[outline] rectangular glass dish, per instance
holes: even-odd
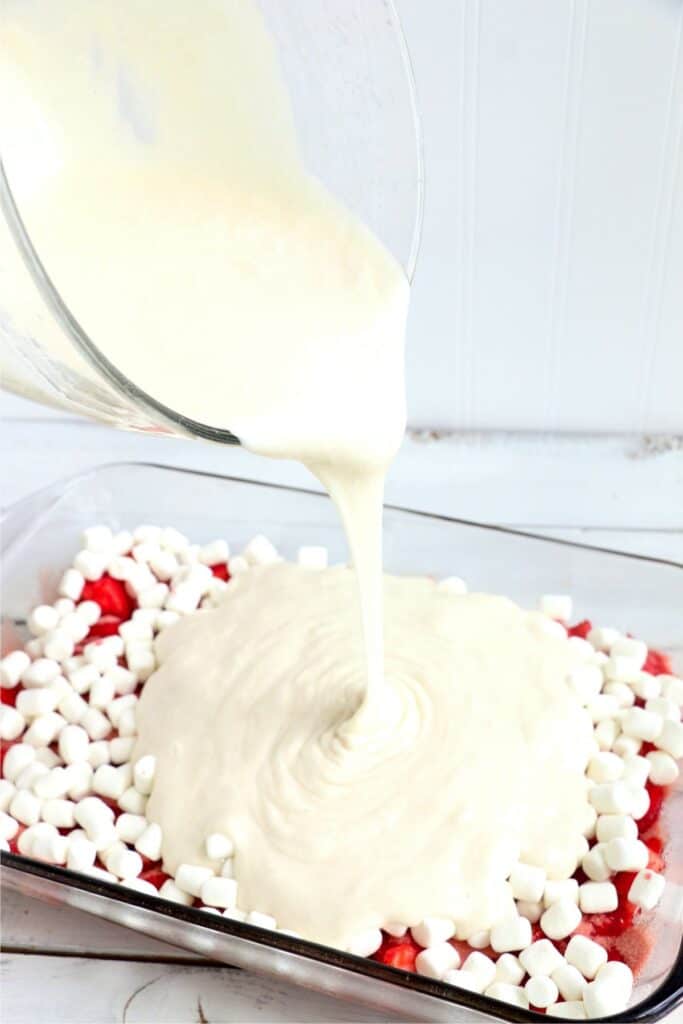
[[[152,521],[175,526],[197,543],[224,535],[235,550],[258,532],[264,532],[286,556],[294,557],[301,544],[326,544],[332,562],[347,560],[345,542],[335,509],[326,497],[316,493],[146,464],[107,465],[58,483],[16,504],[4,515],[2,527],[4,650],[26,639],[23,623],[31,606],[53,597],[57,581],[78,548],[81,529],[101,522],[118,529]],[[683,673],[683,565],[606,551],[387,506],[385,513],[385,567],[388,572],[462,576],[472,590],[500,592],[531,608],[543,593],[569,593],[574,597],[575,619],[585,618],[632,633],[672,657],[675,672]],[[538,1014],[349,954],[195,910],[10,853],[2,853],[2,884],[23,894],[80,909],[214,959],[258,972],[281,976],[304,986],[420,1021],[535,1021]],[[663,813],[668,836],[666,893],[650,921],[654,949],[637,983],[631,1009],[611,1020],[657,1021],[683,1000],[683,783],[680,777]]]

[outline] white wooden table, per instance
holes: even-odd
[[[495,522],[608,547],[683,561],[683,444],[676,438],[504,435],[457,436],[412,431],[388,485],[388,501],[472,519]],[[185,952],[71,910],[53,908],[10,894],[2,903],[2,1017],[5,1024],[97,1024],[152,1021],[164,1024],[187,1022],[386,1021],[396,1019],[236,970],[211,964]],[[124,434],[49,414],[27,403],[3,397],[1,408],[5,416],[0,437],[0,455],[4,468],[3,504],[8,504],[61,476],[107,461],[145,459],[275,481],[312,485],[302,470],[284,463],[266,462],[241,451],[226,451],[210,446]],[[683,1012],[668,1019],[683,1024]]]

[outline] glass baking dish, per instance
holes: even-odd
[[[333,561],[346,560],[345,543],[335,511],[327,497],[317,493],[148,464],[110,464],[62,481],[16,504],[5,514],[2,525],[4,649],[23,639],[25,614],[32,605],[53,595],[57,579],[76,551],[82,528],[102,521],[117,529],[149,521],[174,525],[198,543],[223,535],[236,548],[258,531],[267,534],[285,555],[294,555],[300,544],[325,544]],[[573,594],[576,618],[589,617],[598,624],[619,626],[671,655],[675,671],[683,672],[683,565],[587,547],[388,506],[385,511],[385,565],[389,572],[463,576],[471,589],[498,591],[532,607],[543,592]],[[387,966],[253,926],[224,919],[16,855],[2,853],[2,884],[25,895],[77,908],[231,965],[286,978],[293,982],[417,1021],[538,1021],[537,1014]],[[647,1021],[659,1019],[683,1000],[683,783],[680,778],[664,814],[669,836],[666,896],[652,917],[653,951],[636,985],[632,1007],[614,1020]]]

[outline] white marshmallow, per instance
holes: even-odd
[[[598,882],[607,881],[611,874],[611,870],[608,865],[605,856],[606,843],[599,842],[590,849],[582,859],[581,864],[582,869],[590,880]]]
[[[131,785],[117,801],[121,810],[136,814],[144,814],[147,803],[147,798],[141,794]]]
[[[418,925],[411,928],[411,934],[416,943],[421,946],[426,948],[446,941],[452,937],[455,933],[455,927],[452,920],[445,918],[432,916],[426,918]]]
[[[87,528],[81,533],[83,545],[86,550],[95,552],[110,551],[113,545],[114,537],[111,529],[105,525],[100,524]]]
[[[601,967],[595,980],[587,985],[584,994],[584,1004],[588,1017],[610,1017],[626,1008],[632,992],[633,979],[629,968],[624,964],[614,961]]]
[[[137,675],[138,679],[143,682],[147,680],[155,670],[157,666],[156,657],[152,648],[150,645],[142,642],[134,642],[136,643],[126,645],[126,660],[128,668]]]
[[[136,741],[134,737],[114,737],[109,743],[109,750],[111,763],[115,765],[121,765],[129,761]]]
[[[579,891],[579,907],[584,914],[603,913],[610,912],[618,908],[618,896],[616,888],[611,882],[591,882],[581,884]]]
[[[661,692],[663,696],[679,705],[679,707],[683,707],[683,679],[672,675],[665,674],[656,677],[661,686]]]
[[[85,729],[78,725],[68,724],[61,731],[59,736],[58,747],[60,755],[66,764],[72,764],[86,760],[90,743],[89,736]]]
[[[618,704],[619,708],[626,708],[632,706],[635,701],[635,695],[632,689],[627,683],[612,681],[606,684],[603,689],[603,693],[616,699]]]
[[[61,663],[73,655],[74,649],[74,641],[67,631],[58,627],[43,636],[43,653],[45,657],[49,658]]]
[[[134,844],[148,826],[145,816],[123,813],[115,820],[115,828],[119,839],[126,843]]]
[[[594,738],[600,750],[605,751],[613,750],[618,753],[616,748],[620,738],[620,726],[615,719],[605,719],[596,725],[594,731]],[[634,743],[639,741],[632,740]]]
[[[223,539],[217,539],[201,547],[198,556],[199,563],[209,566],[226,563],[230,553],[228,543]]]
[[[58,754],[54,753],[49,747],[41,747],[36,749],[36,761],[44,765],[49,769],[57,766],[61,764],[61,760]]]
[[[655,741],[657,748],[667,753],[676,760],[683,758],[683,723],[667,720],[663,722],[661,731]]]
[[[638,707],[634,707],[627,710],[623,716],[621,723],[622,730],[625,734],[642,740],[651,742],[657,739],[662,732],[663,722],[661,716],[655,713]]]
[[[14,838],[19,829],[19,823],[15,818],[3,811],[0,814],[0,838],[3,840],[8,841]]]
[[[125,711],[135,707],[138,701],[136,694],[129,694],[124,696],[117,698],[111,702],[107,708],[107,714],[113,726],[118,728],[121,715]]]
[[[157,630],[161,631],[174,624],[181,618],[178,613],[164,609],[158,612],[156,618],[156,626]]]
[[[399,938],[405,936],[408,930],[407,926],[398,922],[387,922],[382,925],[382,930],[391,936]],[[207,855],[209,855],[207,846]]]
[[[8,689],[15,688],[30,665],[30,657],[22,650],[17,650],[9,653],[0,660],[0,687]]]
[[[70,599],[77,602],[81,596],[85,583],[85,579],[81,572],[74,568],[69,568],[64,573],[58,585],[58,593],[62,596]]]
[[[235,908],[237,899],[237,883],[233,878],[213,877],[206,880],[201,886],[200,897],[203,903],[209,906],[218,907],[224,909]]]
[[[679,705],[675,701],[663,696],[648,699],[645,706],[646,710],[659,714],[664,720],[680,721],[681,713]]]
[[[86,731],[93,742],[104,740],[108,736],[111,731],[111,725],[109,719],[99,710],[95,708],[89,707],[82,720],[81,725]]]
[[[246,571],[250,568],[250,565],[246,558],[241,555],[234,556],[234,555],[229,558],[228,567],[229,575],[232,577],[236,576]]]
[[[281,560],[276,549],[270,540],[262,534],[258,534],[251,539],[242,553],[249,563],[255,565],[269,565]]]
[[[545,885],[543,902],[545,909],[562,899],[568,899],[578,904],[578,882],[573,877],[565,880],[548,880]]]
[[[70,800],[58,798],[44,800],[41,810],[41,816],[44,821],[58,828],[73,828],[75,824],[74,812],[75,804]]]
[[[591,717],[594,724],[598,724],[602,721],[612,719],[616,717],[619,710],[619,704],[616,698],[604,693],[602,693],[593,698],[587,706],[587,710]]]
[[[598,817],[596,828],[596,835],[599,842],[604,844],[617,837],[632,839],[636,839],[638,835],[638,829],[636,823],[632,817],[625,815],[618,815],[602,815]]]
[[[423,950],[416,956],[415,965],[418,974],[441,981],[450,970],[456,969],[460,964],[460,957],[456,949],[449,942],[443,942]]]
[[[79,871],[83,871],[93,866],[97,853],[95,845],[84,835],[74,836],[69,837],[67,857],[67,867],[72,870]]]
[[[213,833],[206,837],[205,845],[206,855],[213,860],[224,860],[232,855],[234,851],[234,846],[232,840],[228,837],[221,833]],[[405,927],[403,933],[405,935]]]
[[[568,622],[572,615],[572,598],[568,595],[558,595],[546,594],[541,596],[539,603],[539,610],[544,614],[554,619]]]
[[[33,636],[40,636],[56,628],[59,620],[59,615],[56,609],[50,605],[37,605],[30,613],[27,620],[28,627]]]
[[[74,813],[75,821],[85,830],[90,840],[95,841],[96,836],[104,831],[108,825],[115,836],[113,824],[114,815],[112,810],[98,797],[86,797],[77,804]]]
[[[117,767],[107,764],[103,764],[96,769],[93,779],[93,790],[98,794],[117,801],[130,785],[132,780],[130,764]]]
[[[149,823],[137,838],[134,843],[135,847],[138,852],[152,861],[156,861],[161,858],[162,844],[162,831],[159,825],[155,823]]]
[[[582,1000],[572,1000],[570,1001],[565,1001],[553,1004],[546,1009],[546,1015],[568,1019],[574,1019],[583,1020],[587,1019],[585,1008]]]
[[[490,932],[487,930],[482,930],[471,934],[467,939],[468,944],[472,949],[477,950],[486,949],[490,944]]]
[[[88,709],[88,703],[78,694],[72,690],[60,698],[57,708],[59,712],[68,724],[80,724]]]
[[[519,959],[527,974],[531,977],[539,975],[550,976],[554,970],[563,964],[563,957],[553,944],[546,938],[533,942],[519,954]]]
[[[116,842],[112,847],[105,851],[104,860],[107,869],[120,878],[128,878],[137,877],[142,870],[143,864],[142,859],[138,853],[127,848],[125,844]]]
[[[96,769],[105,764],[109,764],[111,759],[109,742],[105,740],[99,740],[90,743],[87,752],[87,761],[92,768]]]
[[[512,894],[515,899],[536,902],[542,899],[546,881],[546,872],[541,868],[519,862],[512,869],[509,879]]]
[[[198,865],[188,864],[184,863],[179,866],[175,874],[175,879],[176,883],[183,891],[187,892],[196,897],[200,896],[202,884],[210,878],[214,877],[214,872],[209,868],[205,868]]]
[[[91,685],[89,696],[89,705],[103,711],[114,698],[115,692],[114,682],[108,676],[101,676]]]
[[[615,837],[606,844],[604,852],[605,859],[608,865],[614,872],[625,871],[638,871],[644,869],[647,865],[649,857],[648,847],[638,839],[619,837]]]
[[[169,879],[164,882],[159,891],[158,895],[163,898],[173,902],[189,906],[193,903],[193,896],[179,888],[173,880]]]
[[[59,630],[68,635],[75,645],[85,639],[89,631],[89,627],[84,617],[74,611],[66,614],[60,619]]]
[[[141,590],[138,595],[138,602],[140,609],[159,609],[163,608],[169,593],[169,587],[164,583],[158,582],[153,585]]]
[[[552,972],[552,979],[557,986],[560,995],[567,1001],[578,1000],[582,999],[583,992],[587,983],[586,980],[577,968],[569,964],[563,959],[563,963]]]
[[[89,628],[99,621],[101,614],[100,606],[95,601],[87,600],[78,604],[76,608],[76,612]]]
[[[577,928],[581,920],[581,912],[573,900],[564,898],[551,905],[541,917],[540,924],[543,931],[550,939],[559,940],[567,937]]]
[[[647,672],[640,671],[637,679],[629,684],[634,692],[635,696],[645,700],[651,699],[659,696],[662,687],[658,678]]]
[[[37,837],[32,841],[30,854],[33,858],[55,864],[65,864],[67,859],[68,849],[68,842],[67,838],[57,835],[42,835]]]
[[[629,784],[630,796],[630,803],[629,814],[638,822],[648,811],[650,804],[650,799],[649,794],[646,788],[634,786]]]
[[[72,687],[75,692],[80,695],[88,692],[93,684],[100,678],[100,673],[95,665],[84,663],[69,673],[69,679]]]
[[[513,985],[519,985],[524,977],[525,971],[520,962],[518,957],[510,953],[505,953],[497,959],[495,964],[496,970],[495,978],[496,982]]]
[[[587,639],[596,650],[605,651],[609,651],[614,643],[619,639],[621,635],[618,630],[608,627],[595,627],[588,632]]]
[[[528,946],[531,942],[532,934],[531,924],[526,918],[511,914],[495,924],[491,930],[491,947],[497,952],[509,952],[521,950]]]
[[[70,776],[69,771],[65,768],[60,766],[56,766],[37,778],[33,785],[33,790],[36,795],[43,800],[60,798],[65,796],[68,791],[70,783]]]
[[[58,702],[58,696],[51,686],[20,691],[16,699],[16,709],[26,720],[32,720],[55,709]]]
[[[595,665],[584,664],[578,666],[571,671],[567,677],[567,684],[583,705],[587,705],[599,695],[603,684],[602,672]]]
[[[28,744],[24,743],[14,744],[6,753],[3,762],[3,776],[12,783],[22,771],[35,760],[36,755],[35,748]]]
[[[657,785],[667,786],[673,783],[679,775],[679,769],[677,763],[670,755],[663,751],[652,751],[645,756],[650,764],[650,780]]]
[[[610,653],[610,655],[604,665],[604,672],[606,679],[628,683],[632,683],[639,680],[642,664],[638,658]]]
[[[599,969],[607,962],[607,951],[598,943],[582,935],[575,935],[570,939],[565,952],[565,958],[569,964],[575,967],[589,982],[595,978]]]
[[[328,550],[323,546],[301,546],[298,551],[297,560],[299,565],[308,569],[318,570],[325,569],[328,564]]]
[[[599,814],[624,814],[629,813],[633,802],[632,793],[627,784],[618,780],[614,782],[595,785],[589,792],[589,800]]]
[[[648,869],[639,871],[632,883],[628,893],[628,900],[646,910],[651,910],[659,903],[665,887],[665,878],[661,875]]]
[[[42,658],[38,658],[27,666],[23,672],[20,680],[26,689],[48,686],[60,675],[60,666],[54,659]]]
[[[642,669],[647,657],[647,646],[644,642],[628,637],[622,636],[615,640],[610,649],[610,655],[627,657],[635,660],[638,664],[639,669]]]
[[[133,776],[135,788],[144,795],[149,795],[152,791],[156,769],[156,758],[152,755],[146,755],[138,760],[135,764],[133,770]]]
[[[454,969],[447,972],[444,976],[442,980],[446,983],[468,991],[483,993],[484,989],[488,985],[483,985],[479,977],[473,973],[460,969]]]
[[[138,683],[138,679],[135,673],[122,666],[116,665],[105,671],[103,678],[109,681],[113,686],[114,692],[117,696],[131,694],[135,691]]]
[[[0,779],[0,811],[6,812],[16,791],[16,787],[7,779]]]
[[[22,713],[15,707],[4,705],[0,705],[0,739],[10,741],[18,738],[24,730],[26,726],[26,721]],[[42,691],[33,691],[37,693]]]
[[[529,1001],[524,988],[496,981],[485,990],[485,995],[491,998],[524,1008],[528,1008]]]
[[[248,923],[263,928],[274,930],[277,928],[277,922],[272,916],[258,911],[252,911],[247,914],[245,921]],[[380,941],[373,951],[376,951],[381,943],[381,933],[379,929],[372,929],[367,932],[363,933],[366,949],[370,946],[372,938],[372,944],[377,941],[377,933],[380,937]],[[357,945],[359,939],[358,935],[354,941]],[[365,953],[366,957],[372,953]],[[348,952],[352,952],[351,947]],[[359,952],[355,955],[361,955]]]
[[[91,794],[92,790],[93,767],[86,761],[73,764],[68,767],[68,776],[69,784],[68,795],[73,801],[78,801]]]
[[[102,640],[86,644],[83,650],[83,654],[88,664],[94,666],[98,671],[98,673],[105,673],[117,666],[117,655],[112,647]],[[101,675],[97,680],[93,680],[91,691],[99,683],[101,683]],[[113,686],[112,684],[110,700],[113,696]]]
[[[35,718],[23,738],[25,743],[38,747],[45,747],[50,745],[55,739],[66,724],[62,716],[56,712],[50,711]]]
[[[496,980],[496,965],[491,958],[480,952],[475,951],[467,956],[462,965],[462,971],[476,979],[477,983],[476,991],[482,992],[491,984]]]
[[[175,555],[171,552],[161,548],[149,561],[149,567],[158,579],[163,582],[167,582],[178,571],[178,562]]]
[[[637,788],[643,787],[648,779],[650,769],[650,765],[646,758],[636,755],[626,755],[623,759],[623,778],[625,782]]]
[[[624,771],[624,763],[620,757],[610,752],[603,751],[594,755],[589,762],[586,774],[590,778],[597,783],[607,783],[615,781],[621,777]]]
[[[550,977],[540,975],[529,978],[525,986],[525,991],[531,1006],[543,1009],[552,1004],[557,1000],[559,993],[558,987]]]
[[[26,790],[18,790],[10,803],[9,812],[12,817],[21,823],[28,826],[34,825],[39,821],[40,817],[42,802],[36,795]]]
[[[154,896],[158,895],[157,890],[153,884],[143,879],[136,877],[130,877],[121,879],[122,885],[137,892]]]
[[[544,909],[544,904],[540,901],[534,901],[516,900],[516,907],[518,914],[527,919],[532,924],[536,923],[539,921]]]

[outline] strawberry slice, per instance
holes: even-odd
[[[385,936],[382,945],[372,958],[377,961],[405,971],[415,971],[415,960],[422,948],[407,934],[402,938],[396,938],[389,936]]]
[[[117,634],[119,627],[125,620],[117,616],[111,615],[104,615],[92,626],[84,643],[86,643],[109,636]]]
[[[155,888],[160,889],[165,881],[169,880],[171,876],[164,872],[161,867],[157,866],[141,872],[139,876],[141,879],[151,883]]]
[[[100,607],[103,615],[112,615],[124,620],[128,620],[137,604],[128,593],[123,582],[105,574],[99,580],[86,582],[82,592],[81,601],[91,600],[97,603]]]
[[[568,635],[571,637],[577,637],[585,639],[593,627],[591,620],[584,620],[573,626],[568,628]]]
[[[644,816],[638,821],[638,830],[640,835],[646,833],[655,823],[660,815],[663,802],[666,792],[666,787],[656,785],[648,781],[645,788],[647,789],[650,799],[650,805],[648,810]]]
[[[670,659],[667,655],[654,649],[650,649],[645,662],[643,666],[643,670],[654,675],[668,674],[672,674],[672,667]]]
[[[215,577],[224,581],[228,581],[230,578],[228,567],[226,563],[218,563],[210,567],[212,572]]]

